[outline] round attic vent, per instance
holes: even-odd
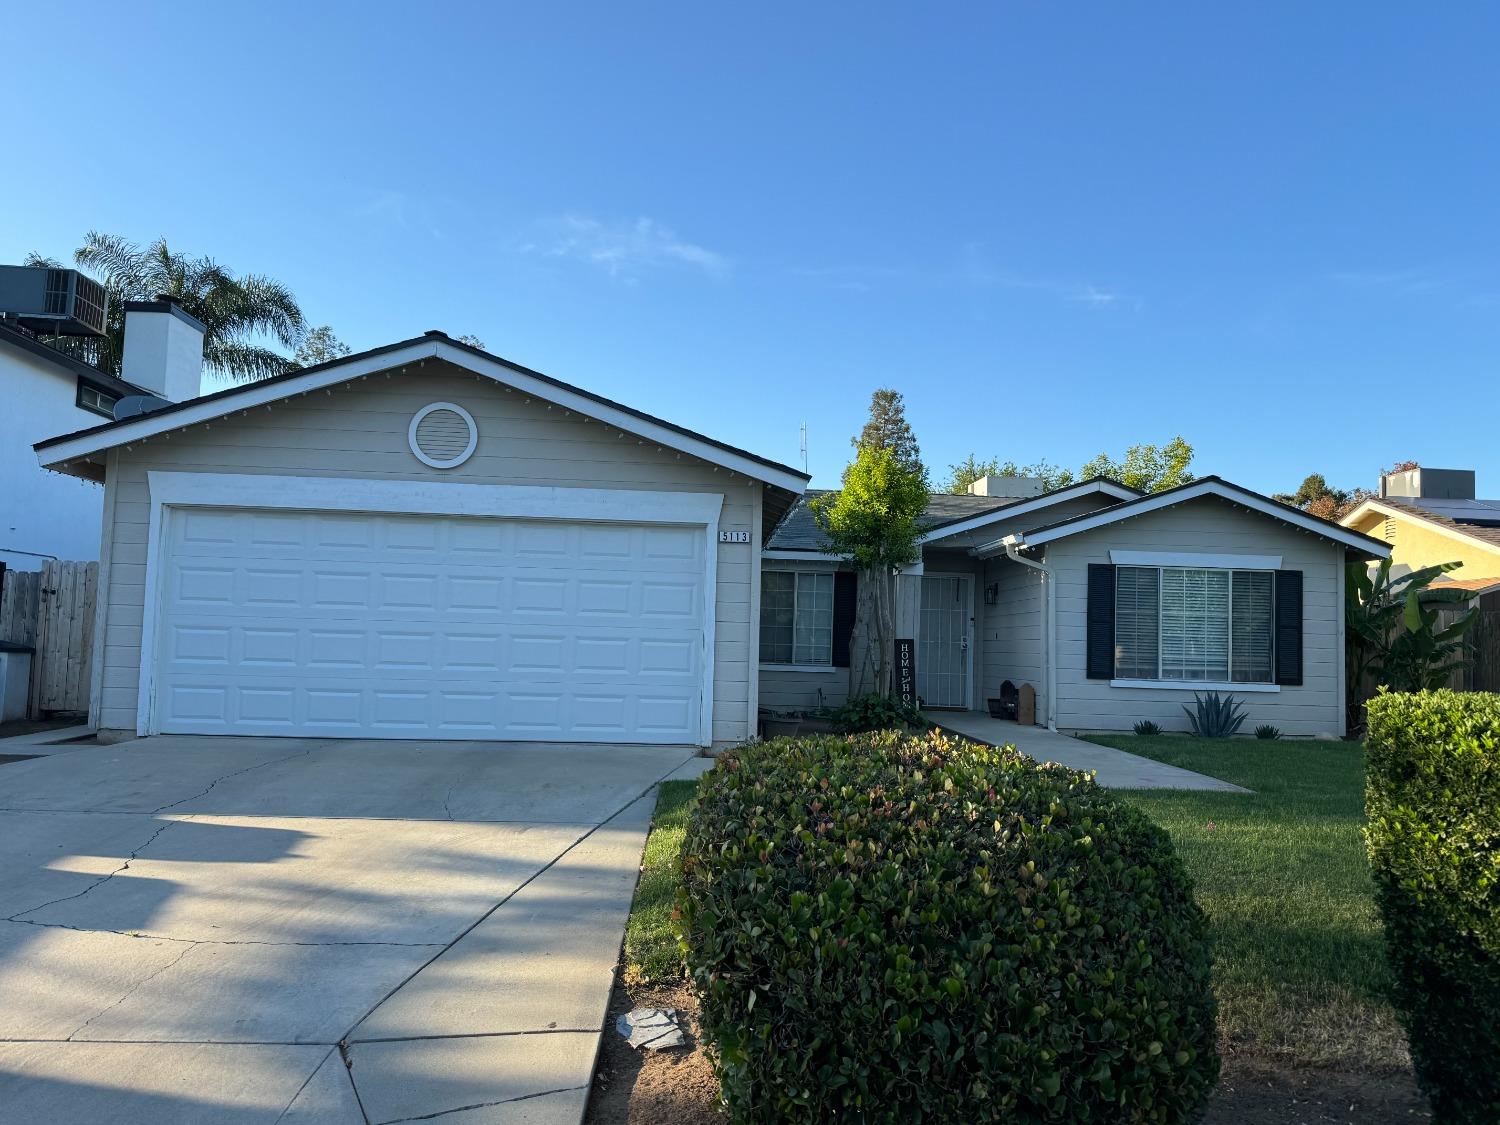
[[[477,427],[471,414],[462,407],[452,403],[438,402],[425,407],[412,418],[409,428],[409,445],[414,455],[423,463],[433,468],[448,469],[461,465],[471,457],[477,445]]]

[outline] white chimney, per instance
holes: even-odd
[[[968,493],[976,496],[1010,498],[1028,498],[1038,496],[1046,491],[1046,483],[1039,478],[1012,476],[986,475],[968,485]]]
[[[200,395],[203,344],[205,325],[184,310],[176,298],[162,294],[153,301],[129,301],[125,303],[125,332],[121,374],[123,379],[170,402],[180,402]]]

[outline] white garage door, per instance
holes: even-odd
[[[705,534],[702,528],[417,516],[185,508],[171,511],[163,547],[153,724],[160,732],[415,738],[697,743],[704,683]]]

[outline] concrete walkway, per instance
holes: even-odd
[[[0,1124],[75,1121],[364,1125],[421,1119],[575,1125],[581,1120],[657,782],[688,763],[691,751],[665,748],[158,737],[0,766]]]
[[[1036,726],[1022,726],[1013,721],[995,719],[982,712],[934,712],[927,715],[943,728],[990,745],[1011,745],[1038,761],[1058,763],[1074,769],[1094,772],[1099,784],[1108,788],[1206,790],[1246,793],[1250,791],[1228,782],[1112,748],[1088,742]]]
[[[0,755],[33,756],[70,752],[97,744],[91,737],[93,733],[85,724],[66,727],[55,727],[0,739]]]

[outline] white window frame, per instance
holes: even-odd
[[[830,589],[830,619],[836,604],[837,571],[827,568],[779,568],[763,571],[760,613],[764,614],[766,606],[764,580],[766,573],[789,574],[794,575],[793,600],[793,656],[796,652],[797,587],[804,577],[828,576],[832,578]],[[760,668],[766,670],[814,673],[831,673],[839,670],[832,662],[833,650],[833,631],[830,630],[828,654],[829,658],[827,664],[819,663],[779,662],[762,659],[759,663]],[[756,622],[756,641],[759,649],[761,622],[758,618]]]
[[[115,405],[119,400],[119,396],[103,391],[80,378],[78,381],[75,402],[78,409],[112,420],[114,416],[113,410]]]
[[[1233,637],[1234,571],[1279,569],[1265,564],[1273,561],[1279,564],[1279,557],[1248,557],[1261,565],[1241,566],[1237,559],[1232,565],[1204,566],[1197,560],[1203,557],[1183,555],[1171,558],[1156,556],[1149,562],[1121,562],[1116,565],[1158,571],[1158,589],[1162,570],[1221,570],[1228,574],[1226,650],[1228,675],[1224,680],[1192,680],[1168,679],[1161,676],[1162,644],[1162,618],[1159,595],[1157,609],[1157,677],[1148,679],[1132,678],[1111,678],[1110,687],[1200,691],[1213,690],[1230,692],[1271,693],[1280,692],[1282,686],[1275,683],[1276,666],[1275,587],[1273,574],[1272,601],[1270,674],[1272,679],[1268,681],[1233,681]],[[1227,563],[1233,556],[1216,556]]]

